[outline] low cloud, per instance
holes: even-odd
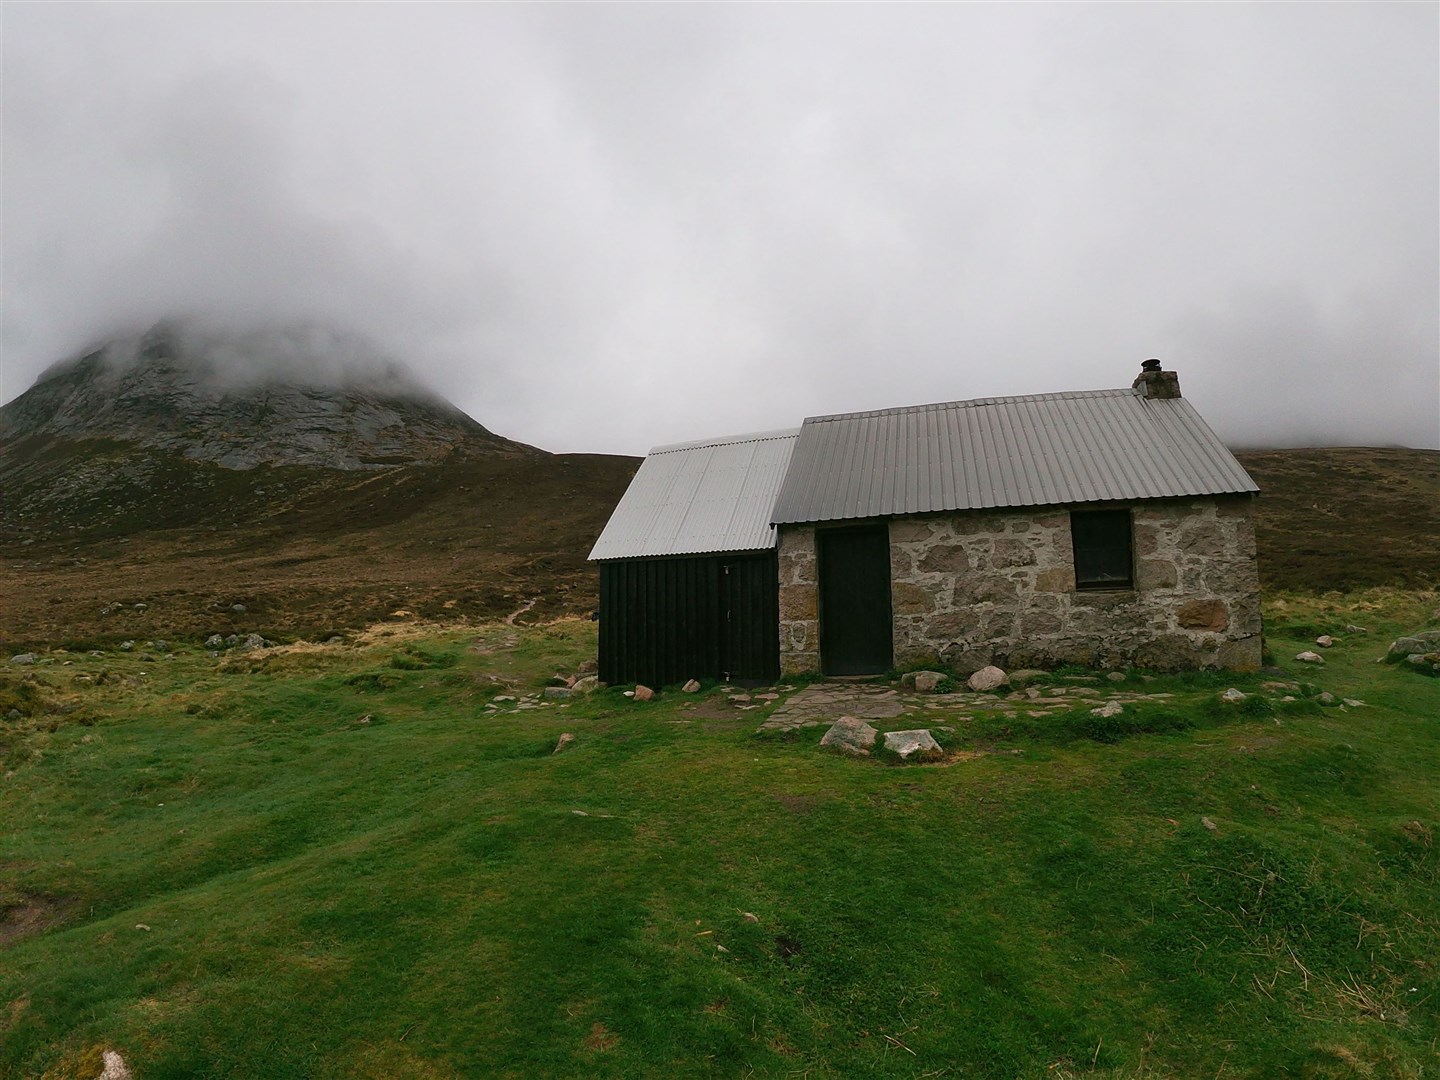
[[[5,15],[4,398],[16,396],[49,364],[106,336],[177,315],[233,327],[325,326],[401,359],[491,429],[550,449],[627,452],[704,435],[789,426],[805,415],[970,397],[1124,385],[1151,354],[1179,370],[1186,393],[1227,440],[1244,445],[1367,443],[1440,446],[1440,223],[1437,219],[1437,12],[1430,6],[511,7],[15,5]]]

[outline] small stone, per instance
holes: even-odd
[[[700,682],[692,678],[685,683],[682,687],[682,692],[692,694],[698,692],[701,688]]]
[[[1120,715],[1124,711],[1122,706],[1117,702],[1109,702],[1104,705],[1090,711],[1092,715],[1103,718],[1108,718]]]
[[[1209,831],[1216,831],[1218,828],[1217,824],[1207,816],[1202,816],[1201,823],[1204,828]]]
[[[102,1062],[103,1068],[96,1080],[133,1080],[133,1074],[120,1054],[114,1050],[106,1049],[102,1051]]]
[[[942,755],[943,750],[926,729],[887,732],[884,737],[885,748],[895,753],[904,760],[916,755],[923,757]]]
[[[878,734],[875,728],[863,720],[853,717],[845,716],[836,721],[821,739],[820,746],[859,756],[868,756],[876,740]]]
[[[1323,706],[1332,706],[1338,704],[1338,699],[1330,692],[1326,691],[1318,694],[1315,700]]]
[[[146,924],[140,923],[135,926],[136,931],[142,931],[147,932],[151,931],[151,927]]]
[[[559,700],[569,699],[572,695],[571,688],[563,687],[550,686],[543,689],[543,695],[544,699]]]
[[[945,677],[940,673],[932,671],[915,672],[914,687],[916,692],[927,694],[934,693]]]
[[[758,923],[759,920],[758,916],[750,912],[741,912],[742,916],[745,921],[752,923]]]
[[[1126,681],[1127,676],[1124,672],[1118,671],[1112,671],[1107,674],[1106,677],[1108,681],[1117,683]]]
[[[1219,695],[1221,701],[1228,703],[1238,703],[1246,700],[1247,695],[1235,688],[1229,688]]]
[[[243,603],[236,603],[231,605],[230,610],[236,614],[245,614],[248,609]]]
[[[1363,707],[1366,703],[1361,700],[1346,698],[1342,700],[1344,705],[1350,707]]]
[[[635,700],[642,702],[653,700],[655,694],[654,690],[644,685],[637,685],[633,695]]]
[[[1323,648],[1330,648],[1334,643],[1334,638],[1329,635],[1321,635],[1315,640],[1315,644]]]
[[[1344,632],[1348,634],[1360,634],[1369,633],[1366,628],[1353,624],[1347,624],[1344,628]]]
[[[148,604],[142,602],[138,602],[133,605],[133,609],[137,611],[144,611],[148,609]]]
[[[10,663],[15,664],[32,664],[36,662],[37,658],[36,654],[32,653],[21,653],[13,655],[10,659]]]
[[[575,742],[575,734],[567,732],[561,734],[553,751],[552,755],[559,753]]]
[[[267,647],[267,642],[261,635],[252,633],[246,636],[240,643],[240,647],[244,650],[248,651],[260,649]]]
[[[206,649],[218,649],[224,647],[224,638],[218,634],[213,634],[205,640],[204,645]]]
[[[121,641],[119,647],[121,651],[132,651],[135,647],[135,642],[132,640]]]
[[[599,688],[600,683],[598,677],[594,675],[584,675],[577,679],[575,683],[571,688],[572,695],[586,694],[594,691]]]
[[[1317,653],[1308,650],[1300,653],[1295,656],[1295,661],[1306,663],[1320,665],[1326,664],[1324,658]]]
[[[971,675],[967,682],[967,686],[972,690],[978,692],[985,692],[992,691],[1008,684],[1008,677],[1003,670],[992,665],[983,668]]]

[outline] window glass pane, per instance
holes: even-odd
[[[1096,586],[1125,586],[1130,584],[1132,560],[1130,515],[1128,510],[1111,511],[1072,511],[1071,522],[1077,587]]]

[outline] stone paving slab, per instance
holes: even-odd
[[[792,731],[810,727],[829,726],[844,715],[871,721],[891,719],[911,713],[933,713],[945,710],[972,712],[980,709],[1013,716],[1021,705],[1033,710],[1032,717],[1081,706],[1094,706],[1109,701],[1125,703],[1172,698],[1171,694],[1116,690],[1103,694],[1077,694],[1070,688],[1039,690],[1016,692],[1005,695],[961,692],[937,695],[902,692],[884,685],[841,682],[820,682],[804,687],[782,702],[758,728],[756,733]]]

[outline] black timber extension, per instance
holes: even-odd
[[[606,684],[643,683],[652,687],[683,682],[691,678],[712,678],[736,682],[771,683],[780,677],[778,627],[778,568],[774,550],[757,553],[624,559],[600,562],[599,675]]]

